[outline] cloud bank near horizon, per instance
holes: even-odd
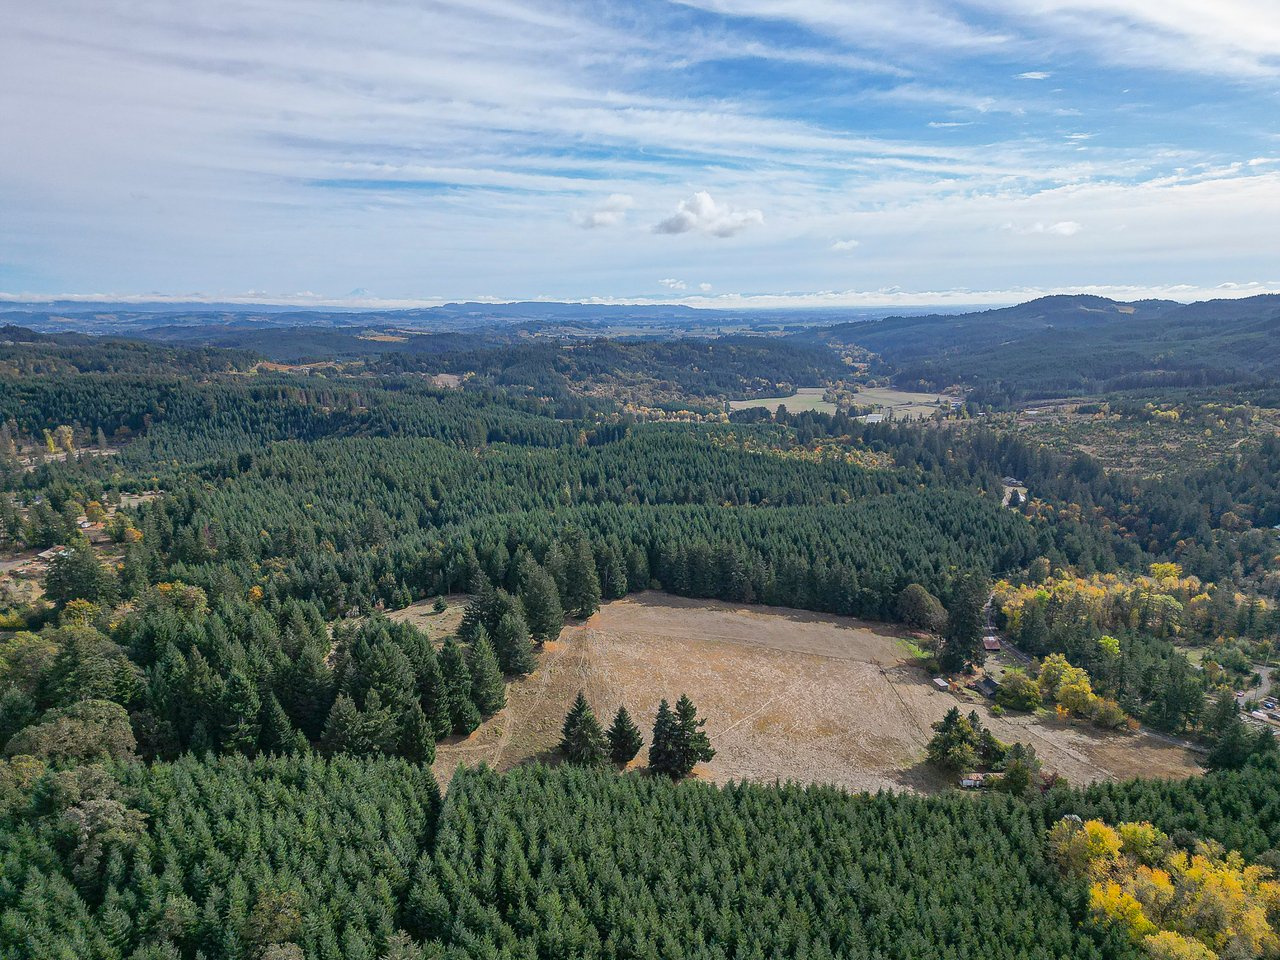
[[[1238,299],[1267,295],[1280,295],[1280,282],[1225,283],[1209,289],[1190,285],[1150,286],[1083,286],[1064,288],[1013,288],[997,290],[958,289],[909,291],[896,289],[761,293],[712,293],[713,286],[705,282],[697,284],[698,293],[689,292],[692,285],[675,277],[657,281],[668,293],[642,297],[595,296],[576,299],[480,297],[470,302],[449,298],[381,298],[368,293],[332,298],[313,293],[273,294],[258,290],[218,296],[196,292],[181,294],[117,294],[95,293],[57,294],[0,293],[0,304],[98,303],[151,305],[228,304],[246,306],[295,307],[305,309],[395,310],[437,307],[461,301],[495,305],[525,302],[610,306],[686,306],[694,308],[740,310],[875,308],[988,307],[1011,305],[1051,295],[1091,295],[1129,302],[1148,299],[1163,299],[1187,303],[1216,299]]]
[[[373,0],[356,8],[336,0],[195,7],[172,0],[127,6],[73,0],[23,6],[0,37],[0,291],[143,290],[184,291],[303,290],[326,304],[361,300],[344,292],[367,288],[389,303],[479,299],[658,300],[676,293],[714,302],[928,296],[930,291],[1215,290],[1223,283],[1275,285],[1280,175],[1280,8],[1270,0],[1222,0],[1210,6],[1140,0],[868,0],[605,0],[588,6],[565,0]]]

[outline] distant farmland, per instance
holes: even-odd
[[[792,413],[811,411],[826,413],[836,413],[836,405],[823,399],[825,391],[823,387],[798,388],[795,394],[787,397],[776,397],[729,401],[730,410],[739,410],[763,407],[772,410],[783,404]]]

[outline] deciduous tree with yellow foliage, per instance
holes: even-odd
[[[1101,820],[1066,817],[1049,831],[1050,853],[1066,873],[1089,883],[1090,909],[1101,922],[1121,928],[1152,957],[1161,960],[1234,960],[1280,958],[1280,885],[1267,867],[1247,864],[1237,851],[1228,851],[1215,842],[1197,842],[1193,851],[1179,850],[1162,831],[1148,823],[1120,823],[1115,829]]]

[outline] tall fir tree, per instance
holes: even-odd
[[[526,557],[521,566],[520,600],[525,611],[530,634],[533,640],[540,644],[556,639],[559,635],[564,623],[564,612],[554,580],[546,570],[530,558]]]
[[[985,657],[982,641],[984,610],[990,594],[985,580],[971,573],[962,578],[955,588],[947,612],[947,621],[938,660],[940,666],[945,672],[954,673],[961,671],[969,664],[981,665]]]
[[[661,701],[655,721],[649,755],[649,766],[654,772],[666,774],[674,779],[684,778],[692,772],[697,763],[710,761],[716,755],[703,728],[705,721],[697,717],[696,708],[687,695],[682,694],[673,712],[665,699]]]
[[[335,700],[325,724],[321,742],[323,750],[330,754],[352,753],[357,754],[364,752],[367,746],[364,740],[360,714],[354,701],[345,694],[339,694]]]
[[[233,669],[228,677],[222,702],[221,740],[225,749],[237,752],[253,753],[257,748],[260,730],[261,701],[256,688],[240,669]]]
[[[472,700],[482,715],[491,715],[504,707],[506,702],[503,675],[487,633],[481,625],[477,631],[468,651],[468,661],[472,685],[471,690]]]
[[[559,749],[569,763],[580,766],[600,766],[606,761],[606,741],[599,724],[583,692],[579,691],[576,699],[564,721]]]
[[[479,726],[481,718],[478,710],[472,699],[472,679],[462,649],[453,638],[449,636],[440,651],[439,660],[442,677],[443,697],[447,706],[452,732],[458,734],[469,734]]]
[[[525,621],[517,608],[505,613],[494,628],[492,642],[499,666],[504,673],[525,675],[532,672],[536,664],[536,660]]]
[[[400,719],[400,736],[398,746],[398,754],[408,760],[428,765],[435,761],[435,733],[429,721],[418,702],[413,702]]]
[[[259,740],[261,750],[279,754],[293,753],[305,751],[308,745],[305,737],[293,724],[274,693],[270,693],[264,705]]]
[[[621,766],[629,763],[638,753],[643,743],[640,731],[633,721],[626,708],[623,706],[618,709],[606,735],[608,743],[610,760]]]
[[[565,608],[576,617],[585,619],[595,613],[601,603],[601,589],[594,556],[589,542],[585,536],[578,534],[566,551],[565,574]]]
[[[654,721],[648,754],[648,766],[652,772],[672,775],[676,768],[679,733],[677,720],[667,700],[663,698],[660,702]]]
[[[714,758],[715,752],[710,743],[709,737],[703,729],[706,721],[698,717],[694,704],[686,694],[682,694],[676,704],[675,712],[680,735],[679,743],[680,751],[680,777],[687,776],[698,762],[708,762]]]

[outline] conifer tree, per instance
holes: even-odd
[[[536,662],[526,624],[518,609],[507,611],[496,625],[493,636],[493,648],[502,672],[510,674],[528,674],[534,669]]]
[[[307,741],[300,731],[296,729],[273,692],[268,697],[264,706],[259,741],[261,750],[280,754],[296,752],[307,749]]]
[[[339,694],[334,702],[325,725],[321,743],[325,752],[330,754],[353,753],[357,754],[363,752],[367,745],[364,740],[360,714],[354,701],[345,694]]]
[[[438,657],[430,648],[418,671],[418,679],[420,704],[430,724],[436,739],[446,736],[452,731],[453,724],[449,700],[446,691]]]
[[[567,550],[565,566],[565,608],[578,618],[589,618],[599,607],[601,600],[601,589],[594,557],[588,540],[580,534]]]
[[[964,669],[970,663],[981,665],[985,657],[981,641],[983,625],[983,612],[988,596],[988,589],[985,581],[974,575],[966,575],[957,586],[947,613],[947,622],[938,660],[941,667],[945,672],[954,673]]]
[[[687,695],[682,694],[673,712],[664,698],[661,702],[655,721],[649,755],[649,766],[656,772],[678,779],[688,776],[699,762],[710,761],[716,755],[703,728],[705,721],[697,717],[696,709]]]
[[[435,733],[419,703],[413,702],[401,719],[398,754],[409,760],[428,765],[435,761]]]
[[[695,706],[687,695],[682,694],[677,702],[675,710],[680,736],[679,741],[680,771],[678,777],[687,776],[698,762],[708,762],[714,758],[715,752],[711,746],[709,738],[703,729],[706,721],[698,717]]]
[[[530,634],[534,641],[541,644],[557,638],[563,626],[564,614],[559,594],[553,579],[547,571],[530,558],[526,558],[521,567],[521,587],[519,596],[525,612]]]
[[[260,730],[260,717],[262,706],[257,690],[240,669],[233,669],[228,677],[222,704],[222,743],[225,748],[232,751],[252,753],[257,747]]]
[[[498,591],[483,573],[477,573],[470,587],[471,595],[465,607],[463,617],[456,632],[462,642],[471,644],[479,628],[492,629],[500,615],[498,608]]]
[[[615,764],[624,765],[630,762],[638,753],[643,743],[641,734],[625,707],[620,706],[606,735],[608,741],[610,758]]]
[[[452,732],[459,734],[469,734],[480,724],[480,715],[472,699],[472,679],[462,649],[453,638],[449,636],[441,649],[439,660],[442,677],[443,698],[447,706]]]
[[[600,766],[606,761],[606,741],[598,722],[583,692],[579,691],[576,699],[564,721],[559,749],[569,763],[580,766]]]
[[[490,715],[503,708],[506,702],[503,676],[491,643],[484,628],[480,626],[470,646],[468,653],[468,663],[471,676],[471,697],[481,715]]]
[[[53,558],[49,565],[45,583],[45,594],[48,599],[61,607],[73,600],[81,599],[96,603],[115,601],[118,594],[118,584],[115,577],[100,560],[88,541],[83,535],[77,533],[66,550]]]
[[[307,643],[302,649],[295,660],[285,668],[278,682],[277,691],[283,706],[290,717],[310,740],[320,738],[333,702],[333,676],[317,643]]]
[[[361,736],[365,744],[365,749],[388,755],[395,755],[398,751],[401,740],[401,721],[393,707],[383,702],[377,690],[370,690],[365,699],[364,707],[359,715]]]
[[[678,736],[678,724],[667,700],[663,698],[660,702],[653,726],[648,755],[648,766],[653,772],[671,775],[677,764],[676,756]]]

